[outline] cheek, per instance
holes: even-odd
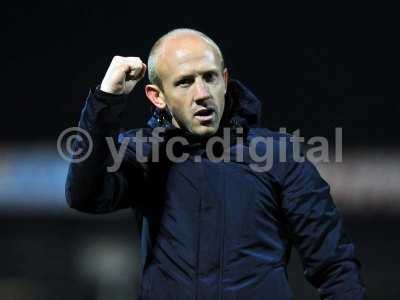
[[[180,120],[186,120],[190,118],[190,108],[188,105],[188,104],[183,101],[176,101],[171,107],[173,115]]]
[[[216,101],[220,111],[222,113],[224,109],[225,105],[225,92],[224,90],[218,94]]]

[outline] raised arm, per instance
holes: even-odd
[[[106,136],[114,139],[114,145],[118,145],[118,137],[122,115],[126,106],[127,96],[132,90],[136,84],[144,75],[146,67],[139,58],[132,57],[128,58],[114,56],[100,87],[90,91],[80,117],[79,126],[89,134],[94,146],[89,157],[83,161],[70,163],[65,189],[66,197],[69,206],[80,211],[91,213],[105,213],[133,206],[135,197],[143,186],[145,171],[142,165],[135,160],[135,154],[133,148],[126,151],[120,167],[117,171],[110,172],[106,169],[113,161],[109,146],[106,141]],[[81,139],[75,139],[72,147],[74,151],[78,150],[85,154],[88,150],[89,146],[88,140],[83,135]]]

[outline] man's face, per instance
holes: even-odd
[[[227,70],[222,70],[222,63],[221,58],[216,50],[209,43],[198,37],[175,38],[177,39],[167,41],[160,53],[158,60],[158,70],[162,85],[162,96],[173,117],[173,123],[176,127],[183,128],[196,135],[207,136],[214,134],[218,129],[224,109],[225,101],[225,95],[227,84]]]

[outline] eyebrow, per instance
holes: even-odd
[[[177,82],[182,80],[189,79],[193,78],[195,76],[192,74],[182,74],[178,76],[176,77],[178,78],[174,79],[174,82]],[[203,75],[207,73],[218,73],[218,69],[216,68],[212,68],[207,70],[199,72],[198,73],[202,75]]]

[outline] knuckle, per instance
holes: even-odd
[[[138,57],[131,57],[130,60],[131,64],[135,66],[135,67],[141,64],[141,59]]]
[[[123,61],[123,57],[118,55],[117,55],[113,57],[112,62],[112,63],[117,64],[122,62]]]

